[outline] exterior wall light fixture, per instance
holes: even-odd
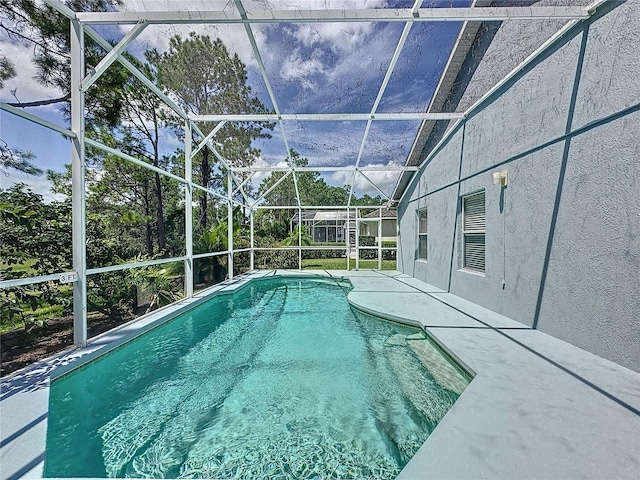
[[[494,172],[492,175],[493,183],[502,187],[506,187],[508,183],[508,173],[505,171],[501,172]]]

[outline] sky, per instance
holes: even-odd
[[[251,26],[280,111],[284,113],[370,113],[403,27],[403,23],[385,23],[287,24],[263,24]],[[377,110],[384,113],[425,112],[461,25],[447,22],[421,23],[414,24]],[[365,121],[341,121],[337,122],[285,122],[286,138],[290,146],[314,166],[354,166],[360,150],[366,125]],[[126,50],[141,58],[144,51],[152,47],[165,52],[172,35],[186,35],[191,31],[221,38],[232,53],[237,53],[247,68],[249,85],[268,109],[274,108],[243,25],[205,26],[201,25],[151,25]],[[0,137],[12,147],[34,152],[38,167],[60,171],[70,160],[70,142],[58,134],[2,111],[0,117]],[[403,165],[419,127],[419,121],[373,122],[359,164],[365,166]],[[35,67],[31,59],[32,46],[0,36],[0,53],[15,62],[18,76],[6,82],[0,93],[1,101],[30,101],[56,97],[60,94],[35,82]],[[355,8],[412,7],[413,0],[243,0],[247,11],[266,8],[286,9],[305,8]],[[254,145],[262,151],[257,166],[285,165],[286,149],[280,130],[277,126],[271,139],[256,141]],[[184,0],[124,0],[122,9],[131,11],[178,10],[183,8]],[[0,187],[5,188],[15,181],[24,181],[48,197],[46,179],[9,172],[10,176],[0,175]],[[382,171],[366,173],[384,192],[390,194],[397,178],[397,172]],[[192,8],[234,10],[233,2],[225,0],[188,0]],[[27,110],[57,124],[67,126],[56,106]],[[334,185],[352,184],[352,172],[331,172],[322,174],[327,182]],[[120,40],[131,26],[100,28],[100,33],[107,39]],[[168,154],[180,145],[173,133],[167,131],[161,144]],[[355,184],[357,195],[379,193],[364,179],[358,178]],[[450,6],[452,0],[436,2],[425,0],[424,8],[432,4]],[[463,6],[469,2],[455,0],[454,6]],[[264,174],[253,177],[256,186]]]

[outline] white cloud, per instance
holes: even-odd
[[[51,183],[47,180],[46,176],[31,176],[14,170],[10,170],[5,174],[0,174],[0,188],[7,189],[11,186],[18,183],[23,183],[30,187],[35,192],[43,196],[44,201],[48,203],[55,200],[59,201],[64,200],[67,196],[60,194],[54,194],[51,190]]]
[[[252,167],[261,168],[266,167],[285,168],[289,167],[288,161],[282,160],[274,164],[269,162],[262,157],[260,157],[253,163]],[[257,172],[253,174],[251,182],[256,188],[260,185],[262,181],[270,176],[272,172]]]
[[[397,168],[398,164],[391,163],[387,164],[369,164],[365,166],[370,167],[379,168],[382,170],[374,171],[366,171],[358,173],[355,177],[355,183],[354,180],[353,172],[341,171],[333,173],[331,177],[331,181],[338,185],[350,185],[353,181],[355,191],[360,195],[367,193],[373,196],[379,195],[379,192],[370,184],[372,182],[382,191],[389,195],[391,189],[395,186],[400,172],[396,170],[384,170],[384,166],[393,166]],[[364,178],[364,174],[371,182]]]
[[[312,78],[314,74],[326,74],[325,65],[322,59],[322,52],[316,48],[310,55],[303,55],[299,48],[289,56],[288,61],[284,62],[280,71],[281,78],[287,81],[294,80],[299,81],[302,87],[306,89],[315,89],[316,85]]]
[[[170,39],[177,35],[186,38],[192,32],[208,36],[213,39],[218,38],[222,39],[225,45],[231,54],[237,54],[247,67],[257,67],[258,65],[244,28],[240,25],[217,25],[183,24],[181,25],[151,25],[144,30],[129,47],[128,51],[139,56],[146,50],[156,49],[161,53],[168,50]],[[120,27],[122,37],[130,28]]]
[[[155,48],[160,52],[167,51],[170,39],[176,35],[187,37],[191,31],[201,35],[207,35],[213,38],[221,38],[230,52],[236,53],[247,67],[257,68],[258,64],[243,26],[238,24],[227,24],[213,25],[193,24],[171,25],[150,25],[137,37],[128,50],[139,53]],[[185,0],[123,0],[122,11],[159,11],[166,10],[181,11],[185,10]],[[194,10],[203,10],[236,12],[235,5],[227,0],[189,0],[189,9]],[[120,26],[122,37],[130,30],[131,26]],[[255,24],[252,28],[257,37],[262,27]]]
[[[365,127],[365,122],[341,122],[337,124],[319,126],[308,123],[299,122],[298,128],[288,128],[287,133],[291,147],[307,158],[312,166],[347,165],[355,165],[356,158],[361,144]]]
[[[370,111],[394,50],[401,28],[397,25],[355,24],[355,33],[343,29],[350,28],[351,24],[335,24],[304,25],[295,24],[282,28],[278,25],[269,27],[265,34],[271,44],[267,44],[266,38],[262,39],[260,49],[269,56],[264,60],[268,71],[278,73],[271,81],[285,109],[293,111],[337,112],[344,111],[359,113]],[[304,38],[310,30],[310,38]],[[327,37],[322,37],[320,32],[326,33]]]
[[[170,148],[177,149],[177,148],[184,149],[184,141],[177,136],[174,132],[168,129],[165,129],[160,132],[160,142],[162,146],[163,144],[166,148]]]
[[[62,93],[56,89],[44,86],[38,83],[35,79],[37,72],[36,67],[32,60],[33,49],[29,44],[23,43],[9,42],[5,37],[0,40],[0,55],[7,57],[14,64],[17,76],[5,81],[4,86],[0,92],[0,97],[3,102],[15,102],[16,98],[21,102],[41,100],[60,97]],[[53,105],[48,108],[54,110],[58,107]],[[15,97],[11,92],[15,90]]]
[[[374,29],[373,23],[319,23],[317,24],[297,24],[293,32],[293,36],[305,46],[312,46],[320,44],[328,45],[334,53],[342,54],[354,51],[362,46]]]
[[[254,35],[282,111],[306,113],[339,112],[368,112],[372,106],[402,28],[400,23],[373,24],[358,23],[268,24],[252,25]],[[364,122],[353,122],[329,128],[321,124],[299,126],[294,123],[286,123],[288,145],[308,157],[311,165],[354,165],[363,136]],[[151,47],[166,52],[171,36],[178,34],[185,36],[191,31],[221,38],[231,53],[237,53],[250,72],[250,82],[261,76],[243,25],[194,25],[150,25],[136,40],[128,50],[139,55]],[[375,121],[368,138],[362,161],[385,165],[390,161],[402,161],[415,135],[415,129],[406,123],[394,131]],[[25,60],[15,61],[21,77],[9,82],[2,92],[3,100],[8,100],[9,89],[18,86],[18,94],[30,99],[56,96],[60,94],[37,85],[31,78],[35,73],[28,46],[6,44],[0,39],[1,54]],[[247,11],[265,9],[357,9],[389,6],[390,0],[242,0]],[[186,10],[207,10],[236,11],[233,0],[124,0],[122,9],[132,11]],[[415,92],[423,89],[422,82],[407,80],[399,88],[389,89],[381,106],[386,111],[401,111],[415,104]],[[269,147],[261,147],[266,159],[259,159],[258,166],[276,163],[286,165],[270,146],[281,141],[277,126]],[[398,172],[368,172],[368,176],[384,190],[395,181]],[[121,26],[100,30],[121,38],[132,26]],[[167,149],[183,146],[176,136],[168,133],[163,143]],[[359,176],[356,188],[376,194],[369,182]],[[346,179],[337,174],[325,176],[340,184],[351,183],[351,172]],[[252,85],[266,105],[271,105],[261,84]],[[269,174],[257,172],[252,182],[257,186]]]
[[[296,81],[303,89],[311,90],[318,85],[311,77],[316,74],[324,76],[328,82],[335,82],[344,74],[352,76],[357,71],[375,73],[374,57],[388,49],[386,43],[379,45],[377,41],[370,49],[373,53],[365,57],[358,53],[363,44],[369,41],[375,30],[374,25],[369,23],[337,24],[295,24],[283,26],[294,42],[277,45],[267,43],[266,30],[282,28],[283,24],[253,24],[252,28],[259,50],[269,72],[278,72],[284,81]],[[236,53],[248,68],[257,72],[258,64],[243,26],[235,24],[211,26],[191,25],[149,25],[128,50],[141,54],[145,49],[155,48],[162,52],[167,50],[170,38],[175,35],[187,36],[190,31],[223,39],[230,52]],[[384,0],[305,0],[303,8],[314,9],[374,8],[386,5]],[[125,0],[122,9],[133,11],[185,10],[185,2],[168,0]],[[288,0],[244,0],[246,11],[265,9],[301,9],[301,3]],[[193,10],[217,10],[235,12],[235,4],[226,0],[189,0],[189,8]],[[327,61],[321,57],[324,49],[341,57],[330,70],[326,68]],[[321,46],[310,55],[303,55],[299,48],[303,46],[312,49],[314,45]],[[120,27],[122,36],[132,27]],[[271,78],[271,83],[277,83],[280,79]],[[355,54],[357,58],[347,58]]]

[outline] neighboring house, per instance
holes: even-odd
[[[397,242],[397,211],[394,209],[382,209],[382,242]],[[359,220],[359,234],[361,235],[378,236],[379,228],[379,213],[377,210],[366,215]]]
[[[351,245],[355,245],[356,217],[356,211],[350,209],[348,219],[346,210],[307,210],[302,212],[302,225],[306,227],[314,242],[321,243],[346,243],[348,232],[350,232]],[[357,222],[358,234],[362,236],[371,236],[378,237],[379,212],[378,209],[359,218]],[[397,237],[396,219],[397,215],[396,210],[382,209],[382,241],[396,241]],[[291,220],[290,228],[292,232],[300,221],[297,212]]]
[[[640,0],[602,3],[590,19],[575,24],[526,64],[519,65],[557,30],[558,22],[466,22],[431,105],[431,111],[467,111],[460,123],[424,121],[406,163],[422,166],[417,173],[404,172],[393,195],[399,219],[398,269],[409,275],[627,367],[640,372],[638,319],[640,315],[639,275],[640,267],[640,170],[638,133],[640,129],[640,14]],[[511,78],[484,98],[480,98],[512,70]]]
[[[323,243],[345,243],[348,229],[347,214],[346,210],[329,210],[325,211],[311,210],[302,211],[302,226],[306,227],[314,242]],[[299,214],[296,213],[292,219],[290,227],[291,231],[299,224]],[[355,211],[349,211],[350,224],[355,221]]]

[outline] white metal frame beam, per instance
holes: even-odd
[[[75,132],[29,113],[3,102],[0,102],[0,110],[6,111],[22,118],[55,131],[68,138],[73,139],[77,137]]]
[[[227,121],[220,121],[209,133],[196,147],[191,153],[191,157],[194,158],[199,151],[206,146],[210,139],[212,140],[216,133],[222,128],[223,128]]]
[[[249,23],[244,23],[245,31],[252,48],[252,50],[257,61],[271,101],[277,116],[280,117],[281,113],[267,73],[251,27]],[[278,121],[286,151],[286,158],[291,168],[292,175],[298,204],[298,207],[302,205],[297,179],[293,162],[290,155],[291,151],[288,142],[282,118],[278,118]],[[237,10],[245,22],[247,19],[247,14],[241,0],[234,0]]]
[[[228,277],[230,279],[234,277],[234,263],[233,240],[234,227],[233,216],[233,205],[231,201],[232,197],[233,184],[232,183],[232,174],[231,170],[227,170],[227,184],[228,200],[227,209],[227,225],[228,259],[227,263]]]
[[[107,70],[109,66],[113,64],[130,44],[146,27],[148,23],[141,21],[128,32],[115,47],[113,47],[91,72],[83,79],[82,86],[83,91],[87,91],[100,77]]]
[[[543,6],[521,7],[442,8],[421,8],[417,9],[397,8],[363,9],[325,9],[257,10],[241,13],[230,10],[215,11],[197,10],[169,11],[87,12],[79,12],[75,14],[82,23],[97,25],[124,24],[133,24],[144,20],[151,24],[199,24],[203,23],[220,24],[297,23],[322,23],[387,22],[443,22],[525,20],[546,20],[550,19],[571,20],[588,18],[589,14],[586,8],[571,6]]]
[[[85,99],[84,92],[81,87],[85,69],[85,55],[84,32],[82,25],[76,20],[70,20],[71,78],[71,130],[75,135],[72,145],[72,236],[73,267],[78,276],[77,280],[73,284],[73,291],[74,345],[83,347],[87,342],[87,273],[86,240],[85,161]]]
[[[251,172],[251,174],[245,178],[239,186],[232,192],[232,196],[233,196],[240,192],[251,180],[253,176],[253,172]],[[232,171],[237,172],[237,170],[236,169],[232,169]]]
[[[253,202],[250,206],[251,209],[255,209],[258,203],[262,200],[272,191],[286,179],[289,175],[293,173],[291,169],[288,169],[284,175],[279,179]]]
[[[385,165],[381,166],[361,166],[356,169],[360,171],[386,172],[395,171],[417,171],[419,167],[415,166],[389,165]],[[331,172],[348,171],[353,172],[356,168],[353,166],[336,167],[326,166],[308,166],[304,167],[296,167],[296,172]],[[281,172],[285,171],[289,172],[292,170],[288,167],[233,167],[232,170],[236,172]]]
[[[130,269],[163,264],[178,262],[185,260],[188,257],[184,256],[179,257],[175,257],[163,259],[159,259],[151,260],[140,262],[136,262],[124,264],[119,264],[102,267],[87,269],[87,275],[97,274],[110,272],[126,270]]]
[[[360,165],[361,160],[366,145],[369,132],[378,107],[381,101],[389,81],[392,75],[401,52],[407,39],[413,24],[412,22],[407,22],[404,27],[397,44],[378,92],[370,113],[370,118],[367,122],[360,147],[355,164],[356,170]],[[357,173],[358,172],[354,171],[349,191],[348,204],[350,206],[352,201]],[[411,15],[414,16],[420,4],[422,4],[422,0],[415,0],[414,5],[411,11]]]
[[[34,277],[18,278],[19,279],[4,280],[0,281],[0,289],[16,287],[27,285],[30,285],[59,280],[60,275],[62,272],[59,273]]]
[[[76,12],[71,9],[66,5],[59,0],[44,0],[44,2],[61,13],[69,19],[72,20],[77,20]]]
[[[362,170],[358,168],[356,171],[358,173],[369,183],[374,187],[374,189],[378,191],[383,197],[384,198],[388,200],[390,199],[389,195],[383,192],[377,185],[377,184],[372,181]]]
[[[227,250],[222,250],[224,251],[208,252],[209,253],[195,254],[193,255],[193,259],[209,258],[209,257],[226,255],[230,252]],[[237,253],[240,250],[236,250]]]
[[[250,271],[253,271],[255,267],[255,249],[254,226],[254,210],[250,209],[250,253]]]
[[[281,205],[280,206],[272,205],[265,206],[265,205],[254,206],[254,209],[259,210],[270,210],[289,209],[293,209],[297,210],[301,208],[303,210],[344,210],[357,208],[368,209],[376,209],[381,207],[377,205],[367,206],[349,206],[345,205],[335,206],[317,206],[312,205],[300,207],[296,205],[291,205],[287,206]]]
[[[187,183],[187,180],[181,177],[175,175],[151,164],[127,154],[89,138],[85,138],[85,144],[87,145],[101,150],[117,157],[135,164],[141,167],[155,172],[172,179],[180,183]]]
[[[207,115],[189,115],[190,119],[197,122],[230,121],[337,121],[401,121],[424,120],[455,120],[463,118],[464,114],[455,112],[445,113],[426,113],[422,112],[398,113],[354,113],[308,114],[282,114],[278,113],[270,114],[229,114]]]
[[[150,80],[132,64],[125,58],[119,55],[115,58],[121,64],[140,81],[155,94],[170,108],[179,116],[186,120],[188,119],[187,113],[157,87],[157,85]],[[92,28],[85,25],[84,27],[85,33],[107,52],[110,52],[113,46],[103,38]]]
[[[184,173],[186,182],[185,189],[185,249],[186,257],[184,261],[185,278],[184,281],[184,291],[185,297],[189,298],[193,296],[194,286],[193,239],[193,193],[192,170],[192,143],[191,122],[187,120],[185,123],[185,171]]]
[[[222,200],[226,203],[229,200],[227,196],[219,193],[195,183],[192,183],[192,189],[196,189],[211,195],[218,198]],[[232,199],[230,203],[234,203],[237,205],[241,206],[245,206],[247,205]]]

